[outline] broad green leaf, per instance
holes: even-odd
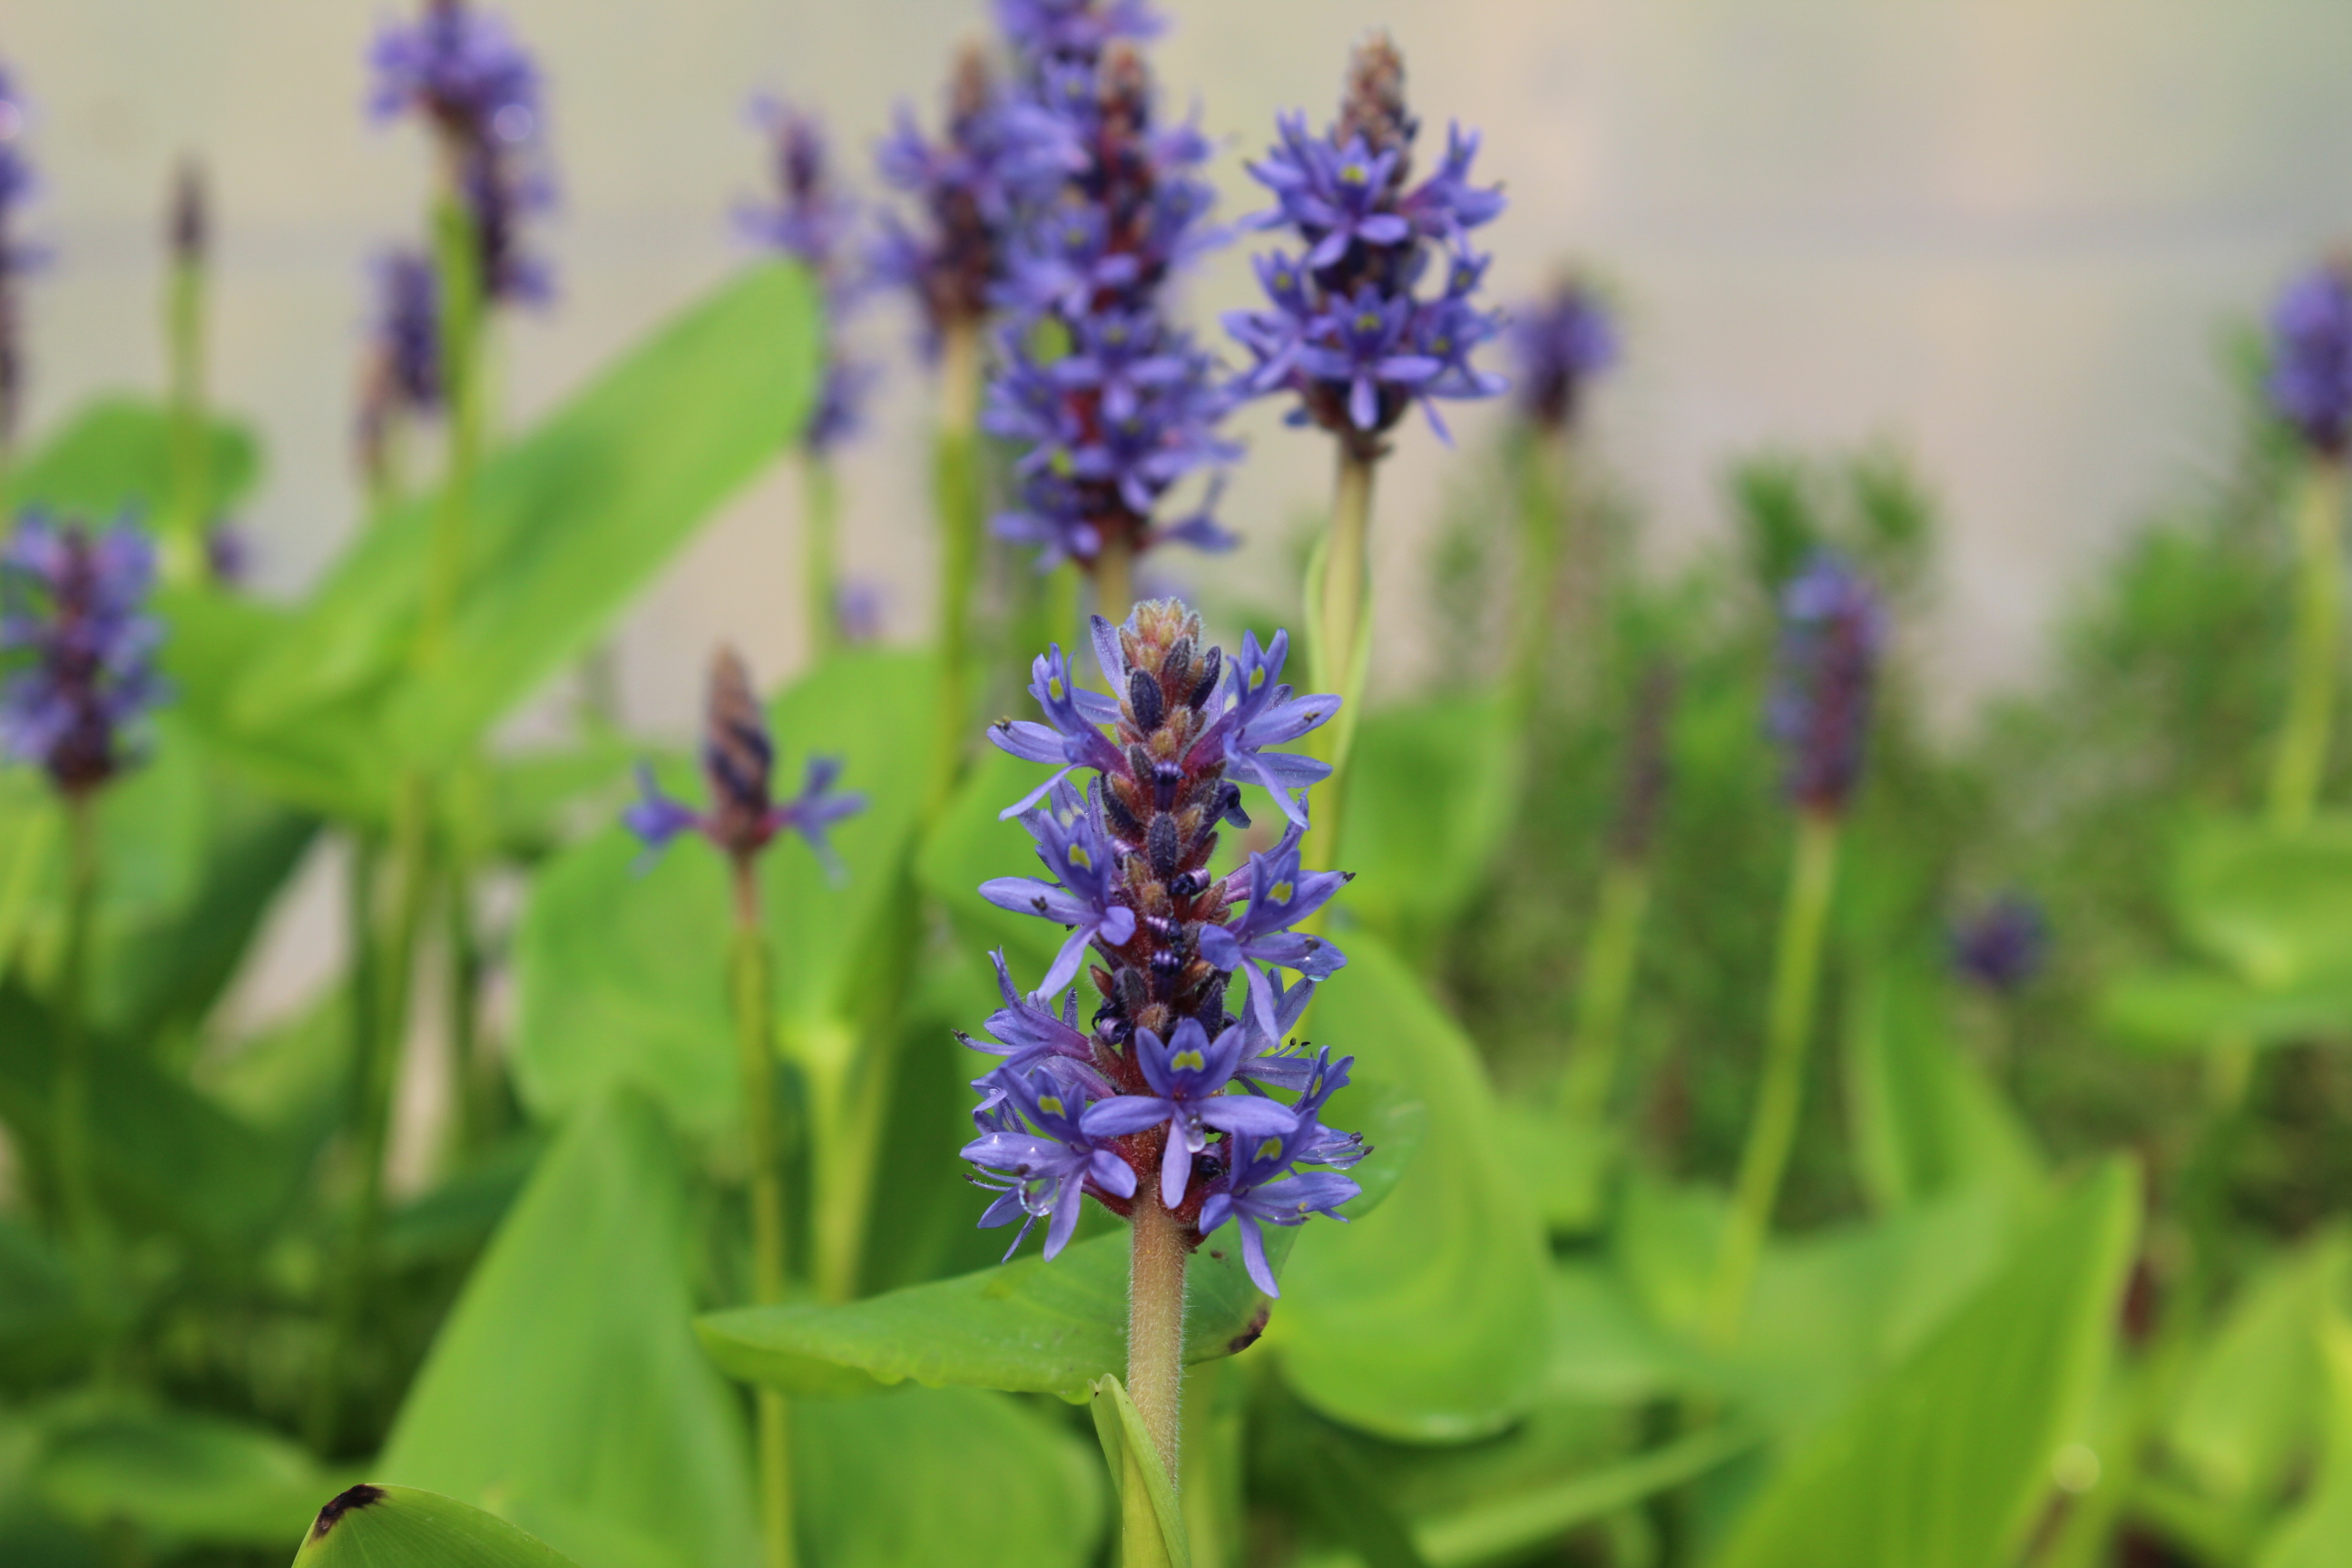
[[[2352,1558],[2352,1328],[2339,1312],[2332,1312],[2317,1325],[2316,1336],[2326,1375],[2321,1392],[2326,1403],[2327,1453],[2312,1491],[2264,1544],[2256,1568],[2336,1568]]]
[[[1888,1211],[1955,1188],[1986,1185],[2030,1203],[2046,1180],[2030,1133],[1974,1064],[1958,1051],[1948,1026],[1948,986],[1936,969],[1907,957],[1874,963],[1851,982],[1844,1042],[1845,1092],[1863,1184],[1875,1208]]]
[[[300,1531],[331,1481],[305,1450],[272,1431],[194,1411],[94,1405],[64,1407],[43,1420],[41,1453],[32,1483],[48,1507],[91,1528],[126,1521],[162,1539],[186,1544],[279,1545]]]
[[[248,1125],[161,1068],[150,1054],[100,1036],[89,1041],[92,1161],[98,1196],[118,1221],[135,1229],[170,1229],[212,1247],[249,1246],[289,1205],[307,1163],[303,1149]],[[28,1159],[48,1161],[56,1047],[55,1021],[47,1010],[18,989],[0,991],[0,1110]]]
[[[754,1560],[757,1537],[741,1412],[694,1343],[685,1272],[688,1240],[685,1185],[677,1154],[652,1104],[625,1091],[603,1098],[573,1116],[500,1227],[440,1332],[399,1414],[374,1473],[482,1505],[564,1551],[586,1568],[682,1568]]]
[[[975,1389],[907,1387],[868,1399],[798,1401],[792,1407],[794,1476],[804,1562],[828,1568],[898,1568],[907,1564],[993,1561],[1035,1568],[1084,1568],[1096,1560],[1104,1521],[1100,1462],[1066,1426],[1007,1396]],[[975,1521],[984,1521],[985,1549],[975,1546]]]
[[[2082,1181],[1969,1304],[1931,1335],[1905,1364],[1863,1394],[1828,1426],[1799,1446],[1749,1508],[1714,1563],[1717,1568],[1990,1568],[2009,1560],[2050,1486],[2053,1457],[2080,1417],[2107,1354],[2115,1303],[2127,1266],[2137,1218],[2137,1184],[2127,1165],[2113,1161]]]
[[[555,858],[535,879],[519,938],[520,1017],[515,1068],[525,1100],[541,1115],[561,1115],[616,1082],[633,1082],[656,1096],[682,1127],[707,1136],[739,1115],[739,1077],[725,976],[733,905],[723,858],[691,837],[655,857],[616,825]],[[876,1017],[874,991],[895,1001],[914,942],[901,928],[911,921],[902,868],[917,822],[928,736],[929,661],[919,654],[877,650],[849,653],[810,673],[776,700],[770,714],[780,747],[778,794],[795,789],[807,757],[840,757],[841,787],[866,795],[867,806],[830,835],[848,875],[837,889],[805,846],[787,836],[761,858],[761,889],[784,1045],[838,1071],[858,1039],[858,1010]],[[707,785],[680,766],[661,769],[667,789],[698,802]],[[890,972],[870,986],[856,982],[877,953]]]
[[[2206,1489],[2221,1498],[2260,1504],[2278,1495],[2294,1466],[2318,1436],[2326,1411],[2326,1371],[2317,1334],[2336,1307],[2352,1268],[2352,1234],[2330,1228],[2276,1259],[2245,1284],[2201,1349],[2165,1423],[2165,1440],[2171,1452]]]
[[[2222,820],[2207,824],[2184,843],[2175,872],[2173,894],[2176,917],[2188,939],[2248,981],[2272,990],[2320,972],[2340,973],[2352,965],[2352,818],[2321,818],[2298,830],[2284,830],[2258,821]]]
[[[1095,1380],[1124,1369],[1129,1239],[1123,1227],[1116,1233],[1074,1243],[1050,1263],[1034,1253],[996,1268],[844,1304],[797,1303],[732,1310],[706,1316],[697,1325],[714,1360],[736,1377],[795,1393],[845,1394],[908,1379],[929,1385],[957,1384],[1084,1398]],[[1266,1326],[1269,1304],[1248,1278],[1228,1234],[1220,1232],[1194,1255],[1188,1268],[1187,1363],[1195,1363],[1245,1350]],[[1276,1230],[1268,1235],[1268,1257],[1278,1270],[1292,1231]]]
[[[153,401],[131,395],[108,395],[83,405],[8,473],[7,495],[13,508],[34,506],[103,520],[129,509],[152,519],[172,499],[173,485],[171,421],[168,410]],[[259,473],[258,448],[251,431],[242,424],[215,419],[210,424],[207,475],[211,493],[202,510],[207,521],[234,506],[250,491]]]
[[[1473,1047],[1384,942],[1364,931],[1338,936],[1350,961],[1320,992],[1308,1025],[1317,1043],[1357,1057],[1359,1080],[1396,1084],[1423,1104],[1427,1132],[1385,1204],[1348,1226],[1318,1219],[1301,1227],[1281,1306],[1269,1326],[1290,1383],[1307,1402],[1328,1416],[1371,1432],[1412,1440],[1456,1440],[1499,1428],[1528,1405],[1546,1358],[1548,1247],[1528,1198],[1497,1136],[1496,1100]],[[1358,1089],[1335,1096],[1328,1114],[1335,1125],[1350,1126]]]
[[[1117,1376],[1106,1375],[1093,1384],[1092,1411],[1096,1429],[1120,1500],[1121,1568],[1190,1568],[1191,1558],[1182,1512],[1177,1502],[1173,1482],[1154,1447],[1137,1409]]]
[[[2110,983],[2100,998],[2099,1026],[2131,1045],[2158,1051],[2203,1051],[2230,1040],[2268,1047],[2342,1033],[2352,1024],[2352,970],[2303,975],[2274,987],[2257,984],[2215,967],[2184,964],[2125,973]]]
[[[336,1496],[320,1510],[302,1540],[294,1560],[298,1568],[572,1568],[572,1561],[499,1517],[449,1498],[407,1487],[364,1483]]]
[[[1352,914],[1411,952],[1419,939],[1454,921],[1485,880],[1510,816],[1517,752],[1507,703],[1500,691],[1423,701],[1366,714],[1357,729],[1346,782],[1344,863],[1356,876],[1344,899]]]
[[[1472,1568],[1477,1564],[1517,1559],[1578,1527],[1614,1513],[1696,1479],[1754,1446],[1755,1434],[1735,1427],[1717,1426],[1607,1466],[1415,1521],[1412,1530],[1415,1544],[1431,1568]]]
[[[484,465],[462,545],[461,585],[447,644],[431,671],[408,670],[436,539],[436,506],[429,497],[377,521],[344,558],[297,620],[239,683],[227,712],[236,729],[256,734],[300,724],[318,710],[352,704],[376,710],[375,756],[422,763],[452,757],[585,647],[630,595],[719,505],[775,456],[806,403],[816,355],[813,297],[798,269],[761,264],[688,308],[537,427]]]

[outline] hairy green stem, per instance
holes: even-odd
[[[1330,527],[1325,542],[1318,601],[1308,606],[1314,626],[1313,689],[1342,697],[1339,713],[1308,738],[1309,752],[1332,765],[1332,777],[1318,788],[1304,852],[1305,863],[1324,868],[1339,864],[1346,769],[1361,704],[1369,640],[1369,535],[1375,461],[1341,447]]]
[[[417,645],[417,664],[428,668],[444,654],[463,582],[474,488],[483,444],[486,408],[482,373],[482,288],[473,224],[454,185],[436,203],[434,216],[435,258],[440,305],[440,346],[449,431],[447,466],[435,516]]]
[[[1624,1014],[1629,996],[1649,894],[1649,870],[1643,861],[1612,855],[1604,873],[1594,922],[1588,939],[1580,982],[1577,1020],[1568,1066],[1561,1083],[1561,1110],[1580,1123],[1597,1123],[1606,1113],[1617,1073]]]
[[[84,792],[65,798],[68,839],[68,879],[65,939],[57,988],[58,1055],[52,1086],[53,1152],[61,1229],[79,1265],[82,1293],[93,1302],[102,1294],[108,1271],[107,1243],[95,1194],[89,1110],[89,966],[99,879],[94,801]]]
[[[734,933],[730,979],[744,1107],[751,1206],[754,1297],[761,1305],[782,1301],[786,1290],[786,1232],[774,1078],[775,1049],[769,969],[761,925],[755,861],[742,855],[733,861]],[[757,1458],[767,1568],[792,1568],[796,1559],[787,1405],[782,1394],[763,1388],[757,1395]]]
[[[1719,1344],[1736,1342],[1795,1138],[1802,1100],[1806,1058],[1826,921],[1834,885],[1840,821],[1830,812],[1808,810],[1800,814],[1793,872],[1780,928],[1769,1015],[1762,1079],[1721,1241],[1710,1303],[1709,1329]]]
[[[822,661],[842,645],[839,597],[838,536],[838,488],[833,465],[824,454],[803,447],[799,458],[803,497],[803,520],[806,605],[812,661]]]
[[[204,539],[211,486],[203,374],[205,268],[192,257],[179,256],[169,268],[164,312],[168,359],[168,419],[171,490],[161,552],[162,573],[168,583],[184,584],[200,580],[208,573]]]
[[[940,525],[938,644],[938,728],[929,811],[934,816],[942,809],[960,781],[970,739],[971,610],[978,575],[982,509],[978,429],[982,366],[981,322],[973,321],[950,324],[942,333],[939,424],[934,468],[935,504]]]
[[[2314,455],[2304,468],[2294,499],[2292,518],[2296,557],[2294,650],[2288,712],[2276,755],[2270,791],[2270,814],[2275,825],[2293,831],[2307,824],[2317,800],[2328,751],[2339,647],[2344,569],[2340,539],[2345,506],[2345,464],[2340,458]]]
[[[1133,1199],[1127,1384],[1128,1391],[1173,1485],[1181,1476],[1181,1396],[1188,1249],[1181,1223],[1161,1205],[1156,1179],[1146,1179]]]

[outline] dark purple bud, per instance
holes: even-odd
[[[428,258],[413,251],[394,250],[377,258],[372,269],[375,298],[362,374],[357,436],[362,468],[374,480],[384,477],[394,426],[402,420],[437,414],[443,400],[437,278]]]
[[[2271,403],[2280,417],[2294,427],[2315,451],[2332,457],[2342,457],[2352,425],[2352,262],[2338,258],[2318,266],[2287,285],[2272,311],[2272,364],[2268,388]]]
[[[200,268],[205,261],[209,248],[210,228],[206,188],[201,167],[192,160],[181,163],[174,181],[167,226],[167,244],[174,265],[183,268]]]
[[[1614,327],[1603,305],[1587,287],[1571,279],[1562,279],[1541,300],[1516,313],[1509,329],[1517,358],[1520,405],[1531,422],[1549,431],[1567,427],[1576,416],[1587,382],[1616,362],[1618,348]]]
[[[1822,551],[1782,591],[1780,642],[1775,684],[1768,710],[1768,728],[1787,752],[1787,785],[1792,800],[1803,810],[1837,816],[1844,810],[1861,774],[1868,736],[1874,688],[1886,632],[1884,609],[1870,584],[1836,554]]]
[[[2041,905],[2023,894],[2005,893],[1956,925],[1950,933],[1952,963],[1961,977],[1989,991],[2007,994],[2021,989],[2041,971],[2047,955],[2050,931]]]

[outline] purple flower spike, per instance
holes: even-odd
[[[2040,904],[2022,894],[2010,893],[2000,896],[1954,928],[1951,934],[1952,962],[1959,975],[1983,989],[2000,994],[2013,994],[2031,983],[2046,961],[2049,941],[2048,923]]]
[[[1054,921],[1073,928],[1039,988],[1049,994],[1069,984],[1076,977],[1088,944],[1097,941],[1115,949],[1132,940],[1136,928],[1135,911],[1122,903],[1121,855],[1097,824],[1096,808],[1065,780],[1054,785],[1047,805],[1026,813],[1022,820],[1037,842],[1037,852],[1055,879],[1049,883],[1028,878],[998,878],[981,885],[981,894],[998,907]]]
[[[1007,1116],[999,1129],[986,1131],[961,1149],[961,1156],[989,1174],[981,1180],[1002,1193],[979,1221],[982,1227],[1000,1226],[1021,1216],[1023,1226],[1004,1255],[1009,1260],[1039,1217],[1051,1216],[1043,1254],[1049,1261],[1062,1250],[1075,1231],[1084,1193],[1092,1188],[1123,1199],[1133,1196],[1138,1184],[1132,1168],[1081,1125],[1091,1108],[1054,1078],[1032,1073],[1003,1076],[999,1080],[1011,1107],[1028,1126]]]
[[[2338,260],[2321,265],[2295,279],[2282,293],[2271,315],[2273,366],[2267,389],[2273,407],[2315,451],[2332,457],[2342,457],[2352,425],[2352,263]]]
[[[0,443],[8,440],[15,432],[23,390],[23,376],[20,313],[16,294],[20,279],[38,267],[44,253],[23,241],[16,231],[21,211],[38,184],[30,163],[22,152],[29,114],[8,70],[0,65]]]
[[[1032,690],[1049,721],[995,727],[1001,747],[1057,769],[1018,809],[1051,797],[1025,818],[1051,879],[996,878],[981,889],[990,901],[1072,927],[1037,995],[1023,998],[999,959],[1000,1009],[988,1019],[989,1039],[966,1042],[1005,1061],[976,1083],[984,1183],[1000,1192],[987,1224],[1052,1212],[1081,1189],[1124,1216],[1144,1203],[1164,1206],[1194,1243],[1213,1216],[1242,1214],[1255,1276],[1271,1289],[1256,1225],[1288,1224],[1346,1200],[1353,1184],[1318,1175],[1279,1185],[1261,1171],[1237,1187],[1228,1179],[1245,1151],[1273,1142],[1292,1151],[1282,1163],[1346,1164],[1361,1156],[1360,1139],[1321,1124],[1321,1109],[1349,1065],[1286,1043],[1317,984],[1344,963],[1337,950],[1291,929],[1323,906],[1346,878],[1298,868],[1298,828],[1231,878],[1210,875],[1221,824],[1245,821],[1229,770],[1260,769],[1295,811],[1318,764],[1262,752],[1328,718],[1330,700],[1293,699],[1278,679],[1288,643],[1282,635],[1263,650],[1251,636],[1236,661],[1203,640],[1201,620],[1175,601],[1146,601],[1121,626],[1094,617],[1090,652],[1110,698],[1079,690],[1059,647],[1036,662]],[[1071,1186],[1080,1145],[1021,1106],[1038,1082],[1062,1085],[1063,1106],[1085,1100],[1078,1124],[1087,1159],[1107,1149],[1129,1173],[1123,1189],[1094,1174]],[[1052,1003],[1080,973],[1091,947],[1097,1010],[1082,1033],[1075,999]],[[1005,1150],[1049,1132],[1055,1151],[1020,1144],[1017,1167]],[[1082,765],[1097,773],[1082,790],[1064,775]]]
[[[1092,65],[1109,44],[1121,39],[1140,41],[1155,37],[1164,29],[1164,19],[1142,0],[998,0],[996,8],[1000,29],[1020,58],[1037,66]]]
[[[1275,196],[1275,207],[1251,220],[1257,228],[1289,228],[1303,247],[1297,264],[1283,251],[1259,258],[1258,276],[1271,310],[1229,314],[1225,328],[1254,361],[1233,384],[1237,396],[1252,397],[1288,390],[1300,398],[1291,422],[1316,424],[1336,434],[1354,456],[1369,459],[1385,452],[1384,434],[1417,404],[1443,440],[1451,438],[1432,400],[1486,398],[1505,390],[1506,380],[1472,363],[1471,353],[1499,332],[1499,319],[1474,304],[1488,259],[1470,249],[1467,234],[1502,211],[1500,192],[1474,186],[1469,171],[1479,143],[1475,134],[1451,127],[1444,158],[1436,173],[1418,187],[1407,188],[1417,123],[1403,104],[1402,60],[1385,38],[1376,38],[1357,51],[1339,117],[1324,138],[1310,135],[1303,114],[1279,116],[1276,144],[1248,172]],[[1437,247],[1445,247],[1444,288],[1432,296],[1419,291]]]
[[[1532,423],[1548,431],[1564,428],[1576,417],[1587,383],[1617,362],[1618,351],[1615,329],[1604,307],[1588,288],[1571,279],[1562,279],[1539,302],[1517,313],[1511,328],[1512,343],[1518,360],[1521,406]]]
[[[1886,633],[1885,611],[1869,584],[1835,554],[1824,552],[1817,555],[1782,591],[1782,637],[1776,681],[1768,711],[1768,728],[1788,752],[1788,789],[1792,799],[1805,811],[1832,815],[1843,813],[1860,778],[1866,747],[1874,685]]]
[[[625,811],[622,823],[656,853],[681,832],[693,829],[740,863],[755,858],[779,833],[789,830],[801,836],[835,883],[847,875],[826,837],[829,827],[865,808],[864,796],[834,790],[842,764],[837,758],[811,758],[800,795],[781,804],[772,798],[774,746],[742,660],[731,648],[722,647],[713,660],[702,761],[713,805],[701,813],[661,793],[649,768],[638,764],[642,798]]]
[[[1203,927],[1200,942],[1201,955],[1218,970],[1246,973],[1253,1022],[1263,1037],[1279,1039],[1285,1030],[1277,1013],[1279,996],[1270,970],[1277,966],[1297,971],[1309,982],[1321,982],[1345,965],[1345,955],[1328,942],[1290,929],[1314,913],[1350,879],[1344,871],[1304,872],[1299,862],[1300,828],[1294,824],[1274,850],[1254,854],[1245,868],[1227,879],[1228,897],[1245,896],[1249,903],[1240,919],[1230,926]]]
[[[760,95],[751,104],[751,120],[770,140],[775,194],[773,205],[751,205],[738,212],[738,224],[753,241],[799,261],[814,274],[823,294],[827,333],[818,396],[801,434],[802,446],[812,454],[826,454],[859,428],[861,408],[878,375],[878,367],[848,355],[841,337],[841,328],[861,299],[865,281],[852,243],[858,207],[835,187],[824,128],[814,117],[769,95]]]
[[[1149,1029],[1138,1029],[1134,1043],[1139,1065],[1150,1093],[1121,1096],[1097,1103],[1085,1112],[1084,1126],[1090,1134],[1105,1137],[1136,1133],[1165,1123],[1169,1129],[1160,1172],[1160,1199],[1171,1210],[1182,1205],[1192,1174],[1192,1157],[1204,1151],[1211,1131],[1249,1138],[1286,1135],[1297,1125],[1294,1112],[1277,1102],[1254,1096],[1222,1093],[1239,1064],[1244,1049],[1244,1033],[1238,1025],[1222,1031],[1213,1041],[1197,1020],[1186,1018],[1165,1043]]]
[[[57,526],[40,513],[26,515],[0,553],[0,752],[45,770],[61,793],[86,797],[136,760],[128,732],[163,693],[151,660],[162,631],[142,608],[154,577],[153,550],[145,536],[126,521],[96,536],[79,525]]]
[[[458,196],[469,213],[484,295],[496,301],[532,301],[545,298],[551,286],[545,264],[521,252],[519,229],[525,216],[553,205],[553,184],[546,170],[541,82],[537,65],[499,18],[475,11],[456,0],[434,0],[414,25],[391,25],[378,35],[368,56],[373,77],[369,103],[372,115],[382,121],[412,110],[428,120],[447,150]]]

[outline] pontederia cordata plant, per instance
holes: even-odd
[[[1282,118],[1278,143],[1249,171],[1276,199],[1252,226],[1287,231],[1300,249],[1266,252],[1255,263],[1269,308],[1227,316],[1226,328],[1254,359],[1236,384],[1247,395],[1295,395],[1290,423],[1315,426],[1333,435],[1339,462],[1331,520],[1308,582],[1310,651],[1315,680],[1352,700],[1319,749],[1342,775],[1309,842],[1324,859],[1338,847],[1346,762],[1370,649],[1369,542],[1374,465],[1390,450],[1389,433],[1417,405],[1442,438],[1451,439],[1435,405],[1438,400],[1495,396],[1506,380],[1472,363],[1473,353],[1499,331],[1498,319],[1475,303],[1490,258],[1473,249],[1469,234],[1502,213],[1502,194],[1471,183],[1478,135],[1451,126],[1440,166],[1417,186],[1411,184],[1419,122],[1405,102],[1403,58],[1384,35],[1356,49],[1338,117],[1321,137],[1310,133],[1303,112]]]
[[[2296,574],[2291,696],[2272,778],[2270,812],[2282,827],[2299,827],[2310,819],[2325,769],[2334,710],[2342,614],[2342,536],[2346,505],[2345,467],[2347,435],[2352,435],[2352,265],[2337,259],[2315,268],[2285,289],[2272,312],[2273,363],[2268,389],[2276,414],[2299,436],[2303,460],[2292,505]]]
[[[1232,1221],[1254,1280],[1278,1295],[1259,1228],[1331,1213],[1359,1190],[1339,1169],[1361,1157],[1361,1140],[1322,1125],[1318,1114],[1354,1059],[1305,1052],[1286,1039],[1317,985],[1345,963],[1328,941],[1298,930],[1348,879],[1342,872],[1302,870],[1296,820],[1278,844],[1223,878],[1209,873],[1222,825],[1247,827],[1238,780],[1269,780],[1284,812],[1303,817],[1306,784],[1321,767],[1270,750],[1327,723],[1339,705],[1333,696],[1296,697],[1280,680],[1287,634],[1263,650],[1249,635],[1234,660],[1204,642],[1200,618],[1175,600],[1140,604],[1122,626],[1094,617],[1092,651],[1111,699],[1080,688],[1058,646],[1036,659],[1031,689],[1045,721],[1003,721],[990,731],[999,747],[1058,771],[1015,806],[1052,879],[1000,877],[980,889],[993,903],[1072,928],[1035,993],[1024,998],[998,954],[1005,1003],[975,1046],[1006,1059],[979,1082],[978,1136],[963,1152],[1001,1194],[981,1221],[987,1226],[1045,1220],[1048,1258],[1066,1246],[1088,1195],[1131,1224],[1127,1388],[1171,1479],[1178,1475],[1186,1259],[1204,1237]],[[1088,1027],[1079,1027],[1076,993],[1061,998],[1083,964],[1097,1000]]]

